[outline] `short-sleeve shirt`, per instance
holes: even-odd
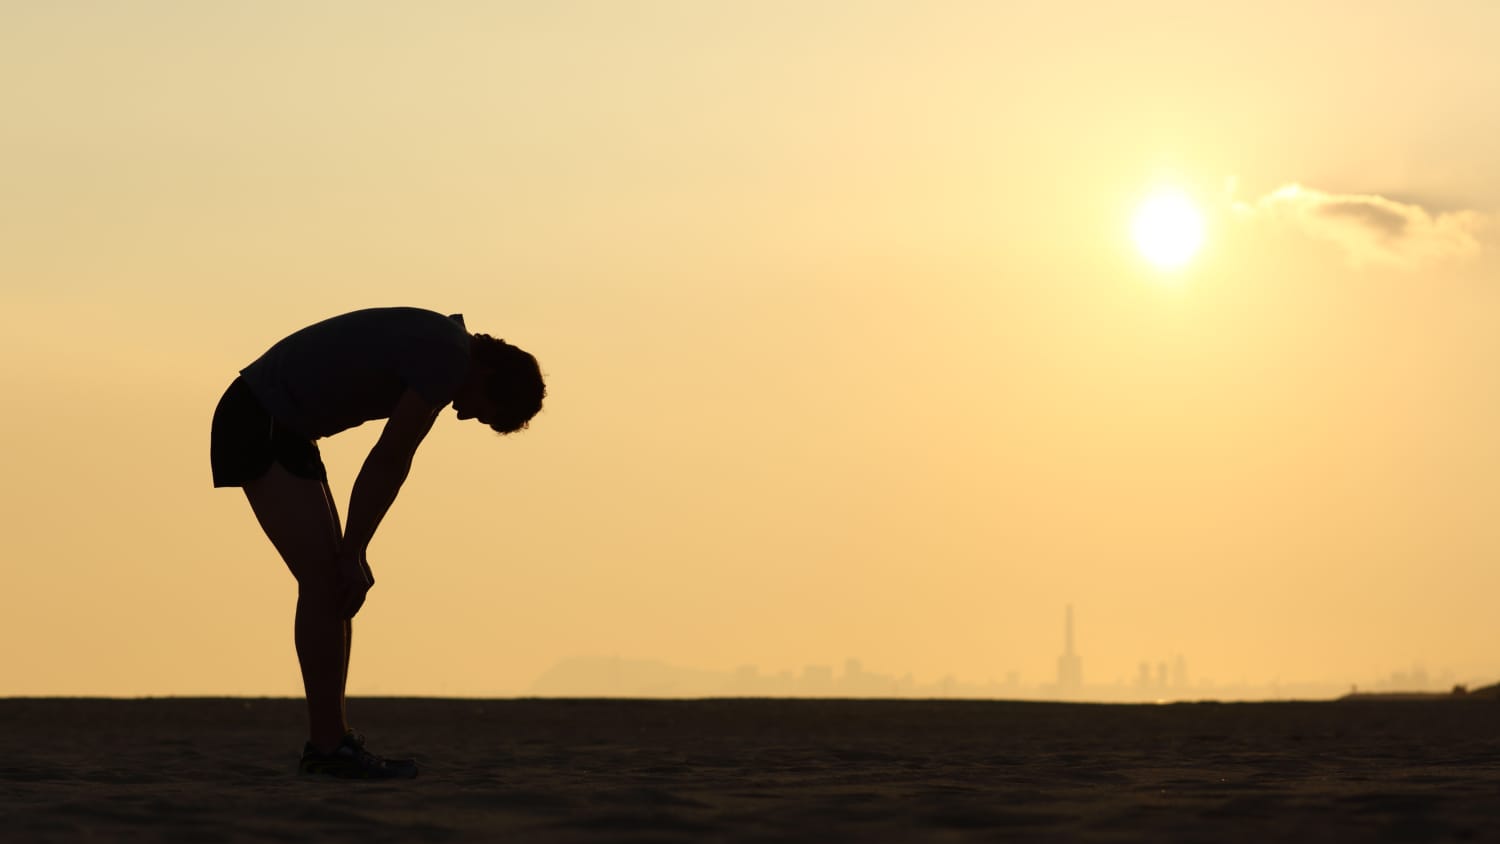
[[[449,316],[419,308],[397,307],[360,310],[327,319],[302,329],[280,341],[241,371],[241,376],[274,419],[311,439],[326,437],[375,419],[389,418],[405,390],[410,388],[436,407],[451,401],[464,381],[469,367],[469,334],[460,315]]]

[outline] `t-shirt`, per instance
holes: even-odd
[[[450,402],[468,374],[470,336],[460,315],[447,316],[425,309],[397,307],[359,310],[313,324],[281,340],[240,372],[247,385],[278,422],[313,439],[326,437],[375,419],[388,418],[408,386],[435,406]]]

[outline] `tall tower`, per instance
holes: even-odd
[[[1063,655],[1058,658],[1058,686],[1060,690],[1078,690],[1081,686],[1081,658],[1075,653],[1074,640],[1073,609],[1071,605],[1067,605],[1066,611],[1065,634],[1065,650]]]

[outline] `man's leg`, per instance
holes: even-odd
[[[344,641],[343,682],[341,686],[340,707],[346,729],[348,724],[344,692],[347,688],[347,684],[352,646],[352,620],[346,619],[344,623]]]
[[[352,648],[352,620],[344,619],[344,639],[343,680],[340,687],[340,706],[341,720],[347,733],[348,729],[348,723],[345,694],[347,685]],[[327,483],[321,485],[328,510],[332,517],[334,525],[339,527],[340,537],[342,533],[342,521],[339,515],[336,502]]]
[[[339,744],[348,729],[344,711],[344,696],[349,652],[350,624],[340,611],[334,562],[341,540],[341,527],[325,483],[298,477],[274,461],[267,474],[245,486],[246,495],[261,526],[299,583],[295,623],[295,641],[309,713],[310,741],[320,752],[330,751]]]

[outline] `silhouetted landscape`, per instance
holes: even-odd
[[[400,783],[351,783],[294,776],[303,703],[291,699],[0,700],[0,812],[11,840],[415,841],[804,841],[1173,840],[1262,842],[1283,840],[1382,841],[1488,840],[1500,834],[1500,739],[1493,728],[1500,705],[1492,688],[1458,698],[1233,704],[1105,705],[978,701],[719,700],[714,701],[362,699],[350,703],[355,724],[423,764],[421,778]]]

